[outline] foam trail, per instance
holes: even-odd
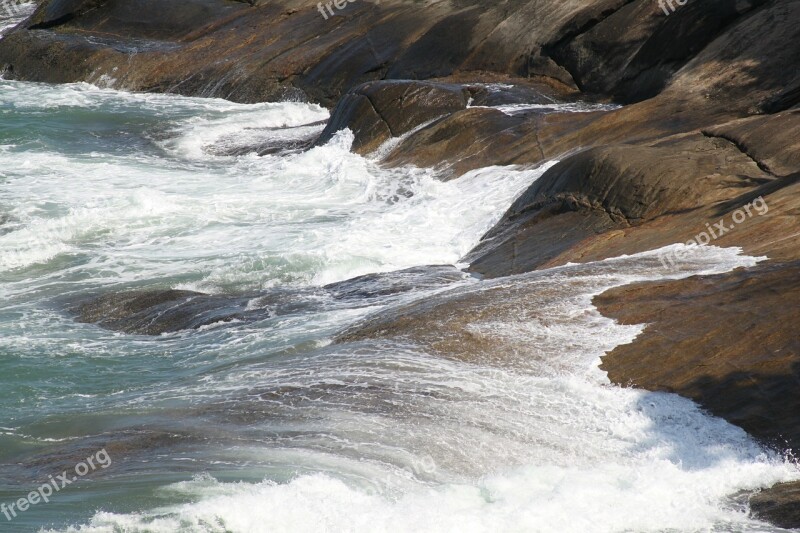
[[[473,322],[504,355],[511,341],[560,364],[547,368],[509,359],[492,366],[426,355],[426,346],[378,344],[369,355],[342,347],[288,368],[254,368],[213,385],[216,391],[260,383],[262,390],[282,390],[283,399],[270,406],[270,413],[280,418],[283,409],[297,419],[323,416],[329,441],[318,434],[293,433],[294,456],[284,457],[276,449],[265,453],[288,463],[314,465],[323,473],[299,475],[287,482],[223,483],[208,474],[163,488],[163,497],[192,502],[132,514],[96,513],[87,524],[66,530],[90,533],[188,530],[193,531],[472,531],[611,532],[634,531],[779,531],[748,517],[746,504],[732,495],[800,477],[794,464],[758,445],[741,430],[700,411],[694,403],[672,395],[612,387],[597,374],[596,359],[606,350],[633,339],[642,327],[621,325],[598,315],[591,305],[591,295],[630,282],[724,272],[759,261],[741,254],[740,250],[693,246],[675,270],[665,271],[657,251],[582,265],[572,265],[453,290],[456,294],[514,290],[533,295],[526,309],[516,307],[513,321],[499,308],[500,332],[482,318]],[[537,318],[549,320],[548,327],[532,327]],[[358,461],[343,452],[351,447],[358,452]]]
[[[418,288],[396,295],[356,290],[339,300],[318,286],[359,275],[437,263],[452,264],[470,250],[516,198],[550,167],[491,167],[442,183],[431,169],[386,169],[351,152],[352,132],[340,132],[329,144],[304,150],[329,114],[318,106],[296,103],[241,105],[221,100],[127,93],[80,84],[53,86],[0,81],[0,353],[0,406],[8,421],[0,435],[0,502],[18,499],[21,486],[35,488],[46,465],[67,465],[103,441],[114,459],[113,468],[19,518],[14,527],[92,532],[209,531],[771,531],[747,515],[746,492],[799,476],[794,465],[732,426],[676,396],[612,387],[596,364],[602,353],[636,337],[643,325],[623,326],[596,313],[591,296],[626,283],[722,272],[759,262],[735,249],[691,247],[671,269],[661,264],[659,251],[487,281],[472,278],[434,289],[436,301],[457,302],[453,313],[432,313],[413,336],[337,344],[331,338],[371,312],[391,313],[428,293]],[[265,289],[250,305],[284,309],[253,322],[245,320],[152,338],[114,333],[76,322],[65,305],[92,294],[131,289],[189,288],[222,293]]]
[[[261,288],[283,283],[324,284],[372,272],[389,271],[429,263],[454,263],[478,242],[514,198],[553,163],[534,169],[495,167],[472,172],[457,181],[440,182],[433,171],[422,169],[387,170],[350,152],[352,134],[343,131],[327,145],[304,152],[259,158],[247,153],[246,146],[307,137],[319,129],[328,112],[317,106],[293,103],[238,105],[223,101],[131,94],[79,84],[61,88],[5,82],[9,91],[0,93],[20,114],[48,110],[55,125],[77,113],[109,111],[134,123],[141,122],[142,150],[129,153],[129,138],[121,138],[119,148],[112,132],[107,147],[120,153],[101,158],[64,145],[60,135],[49,150],[22,151],[26,141],[10,150],[3,171],[7,177],[0,198],[12,223],[0,237],[0,271],[14,271],[90,253],[110,270],[121,272],[121,264],[137,264],[136,278],[164,276],[164,268],[186,272],[194,279],[179,286],[206,291]],[[222,147],[246,153],[237,157],[222,157],[208,151]],[[163,120],[166,108],[175,122]]]

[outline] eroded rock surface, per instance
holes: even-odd
[[[608,94],[627,102],[639,101],[659,93],[679,71],[693,62],[720,75],[728,74],[712,64],[722,58],[757,57],[777,43],[796,42],[784,27],[765,35],[761,28],[774,25],[779,16],[789,21],[795,15],[793,2],[712,0],[683,7],[668,17],[650,0],[605,0],[553,2],[546,0],[526,0],[512,4],[468,0],[461,2],[415,2],[410,0],[358,1],[331,15],[312,0],[279,0],[272,2],[229,2],[221,0],[187,0],[179,3],[150,0],[45,0],[25,27],[6,37],[0,47],[0,63],[13,66],[14,76],[27,80],[58,82],[94,80],[105,74],[116,79],[118,86],[134,90],[158,90],[250,101],[300,96],[330,104],[360,83],[380,79],[428,79],[470,72],[487,72],[515,76],[544,78],[588,92]],[[794,102],[796,83],[772,88],[764,105],[783,107]],[[758,42],[746,32],[759,31]],[[702,56],[719,43],[716,52]]]
[[[484,237],[483,241],[468,257],[472,270],[486,276],[495,277],[519,273],[554,264],[572,251],[576,255],[586,252],[588,239],[608,236],[614,230],[630,230],[669,215],[683,220],[670,233],[662,232],[663,243],[685,242],[694,235],[693,230],[702,226],[703,218],[695,211],[739,195],[743,189],[754,188],[775,179],[728,141],[698,134],[662,141],[654,145],[617,145],[590,149],[569,157],[550,169],[512,205],[499,224]],[[644,251],[641,243],[633,243],[625,253]],[[602,250],[591,259],[602,259]],[[604,256],[622,255],[615,250]]]

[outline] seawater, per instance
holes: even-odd
[[[644,326],[622,326],[596,313],[591,296],[626,283],[722,272],[759,262],[735,249],[693,247],[675,269],[665,270],[657,251],[489,281],[466,276],[451,284],[334,303],[319,288],[357,276],[425,265],[456,265],[520,194],[550,166],[484,168],[444,183],[432,168],[383,169],[375,159],[351,154],[352,133],[342,132],[326,146],[255,153],[262,147],[312,140],[328,117],[326,109],[303,103],[241,105],[221,100],[129,93],[82,84],[54,86],[0,80],[0,502],[12,502],[103,448],[113,465],[78,481],[4,525],[10,531],[153,532],[362,531],[537,531],[545,532],[776,531],[748,516],[747,492],[798,476],[796,467],[778,451],[762,448],[745,433],[676,396],[614,387],[597,367],[603,352],[634,339]],[[167,287],[224,295],[279,290],[283,296],[321,294],[312,306],[252,322],[213,324],[202,329],[150,337],[111,332],[76,321],[67,304],[98,293]],[[388,312],[421,298],[465,294],[481,297],[499,292],[520,295],[492,316],[475,317],[470,333],[494,347],[491,358],[447,358],[423,342],[386,340],[333,344],[334,335],[376,312]]]

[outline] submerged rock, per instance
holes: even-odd
[[[157,335],[188,329],[195,329],[212,324],[268,316],[269,311],[264,309],[248,310],[248,305],[253,297],[234,297],[214,296],[191,291],[171,290],[139,290],[105,294],[79,303],[72,308],[80,322],[93,323],[110,330],[149,335]]]
[[[453,266],[445,265],[417,267],[393,272],[370,274],[327,285],[324,288],[335,300],[362,304],[377,299],[400,295],[414,291],[425,291],[437,289],[470,279],[472,276]]]
[[[67,309],[75,315],[79,322],[96,324],[103,328],[132,334],[153,335],[198,329],[210,325],[259,321],[273,317],[300,314],[338,308],[356,308],[391,302],[394,298],[413,291],[434,290],[466,279],[471,276],[452,266],[430,266],[380,274],[371,274],[317,288],[280,288],[237,295],[214,295],[182,290],[143,290],[110,292],[68,304]]]
[[[9,228],[14,219],[9,215],[4,213],[0,213],[0,236],[14,230]]]

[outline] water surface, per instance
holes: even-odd
[[[456,265],[515,199],[548,168],[486,168],[445,183],[431,169],[382,169],[374,160],[349,153],[352,135],[344,131],[325,147],[275,150],[278,145],[299,146],[320,132],[329,112],[317,106],[300,103],[241,105],[220,100],[128,93],[78,84],[57,87],[0,80],[0,502],[12,502],[99,450],[106,448],[114,464],[84,478],[13,520],[13,531],[582,531],[770,531],[769,527],[747,517],[746,492],[798,476],[795,467],[739,430],[678,397],[612,387],[596,365],[603,352],[633,339],[642,327],[618,325],[595,312],[590,297],[608,288],[636,281],[727,271],[757,262],[733,249],[694,248],[677,269],[665,270],[655,252],[485,282],[466,275],[449,284],[434,282],[410,291],[334,298],[322,287],[361,275],[428,265]],[[272,291],[286,302],[304,301],[294,312],[268,313],[255,322],[213,324],[200,330],[152,337],[116,333],[74,320],[69,303],[111,290],[180,288],[222,295]],[[444,291],[515,295],[512,303],[469,324],[471,334],[493,350],[490,359],[448,358],[422,343],[381,340],[335,345],[334,335],[369,315]],[[251,306],[276,305],[254,298]]]

